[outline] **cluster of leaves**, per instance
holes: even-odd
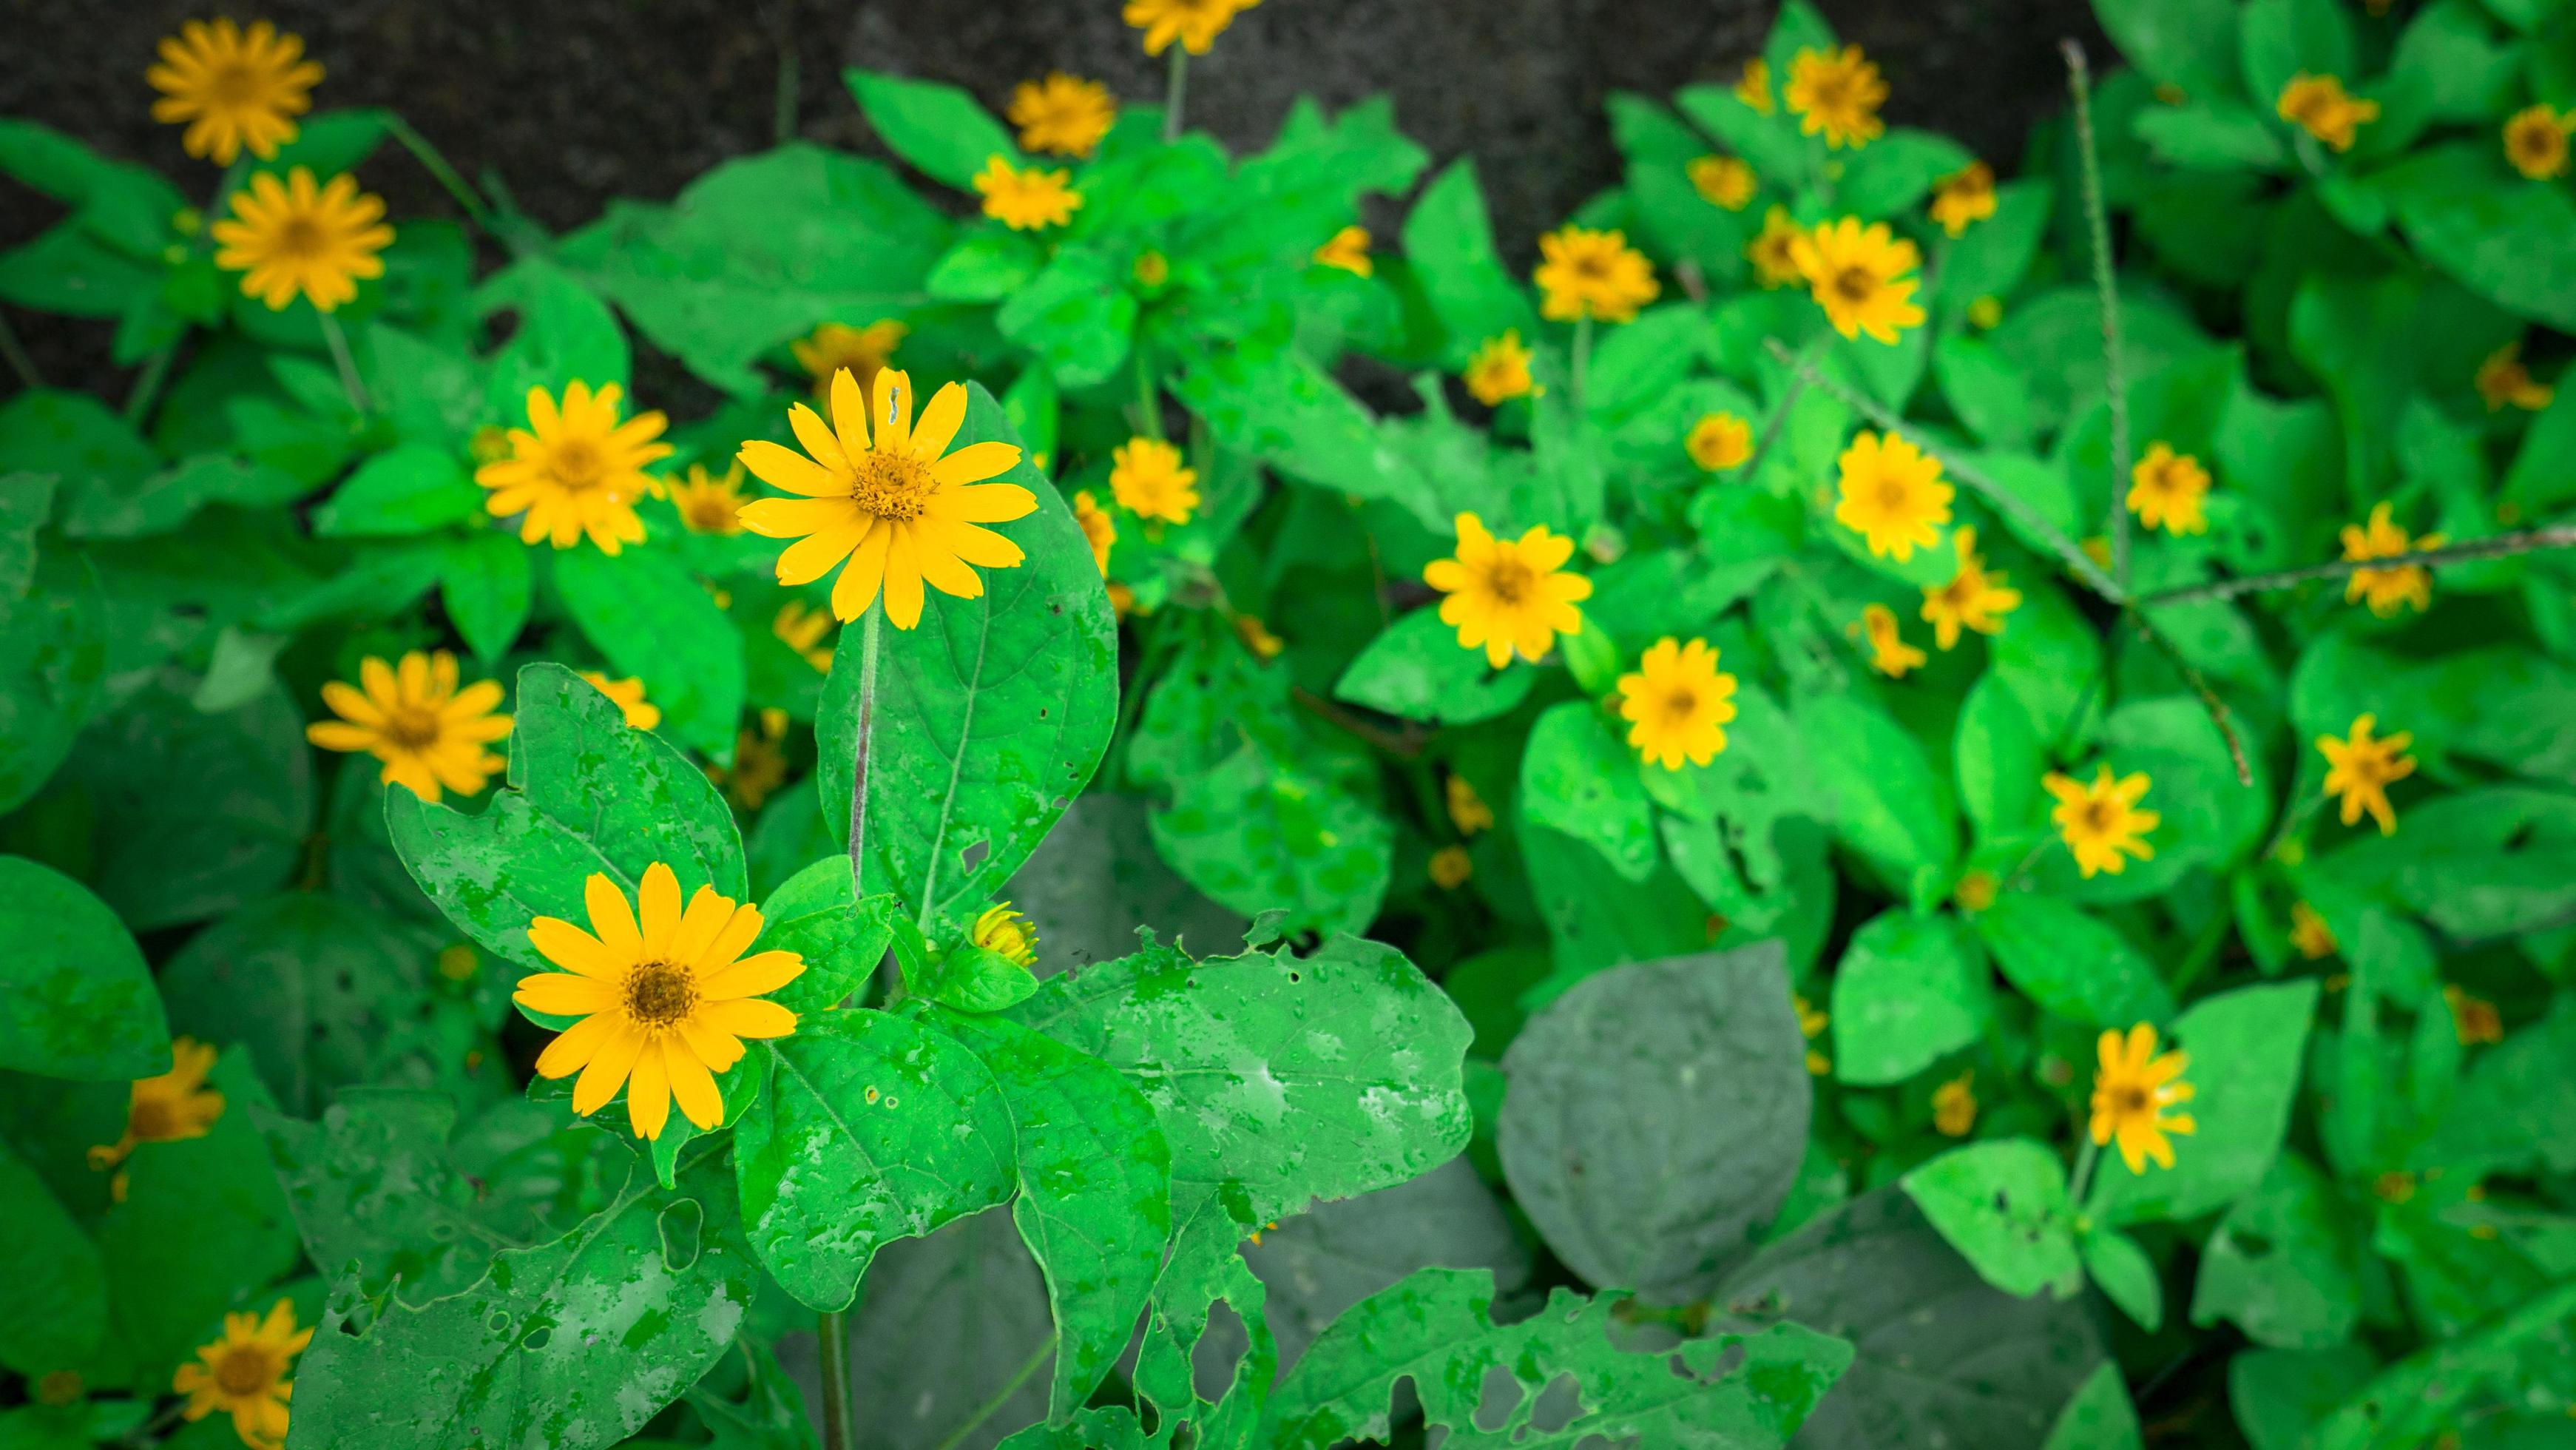
[[[1975,157],[1905,127],[1844,147],[1808,130],[1780,85],[1838,44],[1819,14],[1789,3],[1746,81],[1610,101],[1625,176],[1571,219],[1643,250],[1659,300],[1569,327],[1503,262],[1470,160],[1434,174],[1383,103],[1299,108],[1248,158],[1129,105],[1055,182],[1080,204],[1041,227],[971,194],[1046,166],[962,90],[854,71],[849,89],[898,166],[793,142],[561,236],[456,181],[469,224],[398,220],[381,275],[330,314],[243,297],[171,181],[32,124],[0,121],[0,170],[65,205],[59,224],[0,259],[0,302],[103,322],[142,377],[127,407],[31,385],[0,416],[0,1207],[0,1445],[233,1441],[232,1422],[154,1410],[227,1316],[286,1300],[304,1325],[289,1443],[806,1446],[814,1319],[866,1445],[1314,1447],[1443,1431],[1459,1444],[2130,1446],[2133,1385],[2185,1386],[2189,1434],[2291,1446],[2545,1443],[2576,1396],[2576,568],[2518,547],[2426,572],[2426,604],[2365,609],[2330,564],[2373,511],[2459,542],[2548,527],[2576,508],[2576,393],[2539,382],[2576,324],[2576,202],[2498,147],[2508,117],[2576,103],[2576,12],[2538,0],[2442,0],[2399,18],[2311,0],[2101,6],[2127,60],[1971,212],[1938,209]],[[869,329],[916,380],[973,380],[958,441],[1019,445],[1024,559],[902,629],[829,623],[831,580],[781,586],[776,542],[641,499],[642,544],[526,545],[474,480],[538,388],[633,386],[639,343],[723,398],[671,430],[673,479],[787,427],[829,329]],[[799,1025],[723,1073],[721,1125],[641,1136],[528,1068],[558,1018],[511,1005],[538,916],[580,921],[594,872],[633,892],[650,865],[762,909]],[[510,687],[506,778],[447,804],[304,736],[363,661],[445,648]],[[1419,583],[1472,516],[1569,538],[1592,590],[1551,651],[1494,668]],[[1921,324],[1851,337],[1763,255],[1766,239],[1848,217],[1919,246]],[[1713,758],[1642,761],[1617,720],[1623,675],[1667,637],[1713,644],[1734,690]],[[1936,544],[1890,557],[1836,518],[1839,460],[1861,430],[1916,442],[1961,490]],[[2192,1124],[2164,1166],[2098,1151],[2097,1042],[2144,1023],[2188,1053]],[[364,172],[426,147],[390,112],[328,110],[231,175]],[[2045,782],[2102,768],[2147,783],[2140,856],[2079,867]],[[2389,832],[2334,809],[2318,744],[2367,716],[2412,738]],[[135,1081],[171,1071],[173,1033],[213,1046],[221,1112],[193,1136],[145,1124]],[[2205,530],[2147,530],[2125,502],[2150,444],[2205,469]],[[1971,574],[2017,594],[1910,665],[1875,643]],[[2338,149],[2282,97],[2318,76],[2376,109]],[[1142,508],[1121,451],[1168,438],[1196,497]],[[1034,976],[981,930],[1004,897],[1035,922]],[[1462,385],[1499,338],[1528,347],[1525,388]],[[1398,246],[1371,252],[1349,229],[1400,214]],[[1741,430],[1725,457],[1692,441],[1711,418]],[[641,718],[582,677],[641,687]]]

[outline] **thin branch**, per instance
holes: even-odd
[[[4,360],[26,390],[43,389],[45,383],[33,359],[25,350],[7,319],[5,309],[0,309],[0,360]]]
[[[1057,1347],[1058,1333],[1051,1332],[1005,1384],[966,1421],[940,1442],[936,1450],[955,1450],[1009,1401],[1046,1360]]]
[[[848,830],[848,855],[853,874],[854,900],[865,898],[864,871],[872,740],[884,605],[880,599],[866,612],[862,625],[862,650]]]
[[[2132,442],[2125,386],[2119,304],[2097,145],[2092,121],[2090,76],[2084,50],[2075,40],[2060,42],[2068,67],[2078,142],[2084,204],[2087,218],[2104,344],[2105,382],[2112,434],[2112,474],[2108,530],[2111,542],[2112,573],[2124,592],[2129,578],[2131,532],[2125,494],[2132,466]]]
[[[2200,701],[2221,735],[2229,754],[2240,786],[2251,786],[2253,782],[2247,755],[2232,723],[2231,713],[2204,676],[2182,656],[2177,646],[2140,612],[2133,608],[2124,611],[2124,617],[2137,633],[2166,657]]]
[[[1370,744],[1400,759],[1419,758],[1429,733],[1417,722],[1408,722],[1402,732],[1389,731],[1302,686],[1292,686],[1292,699],[1302,708]]]
[[[825,1450],[851,1450],[855,1444],[852,1385],[846,1312],[823,1312],[818,1320],[824,1426],[822,1443]]]
[[[1812,338],[1792,358],[1776,337],[1766,338],[1766,346],[1777,356],[1790,357],[1791,375],[1782,395],[1745,463],[1735,471],[1737,477],[1750,480],[1756,477],[1760,466],[1782,433],[1807,384],[1807,372],[1821,339],[1820,335]]]
[[[2350,575],[2363,569],[2384,570],[2413,566],[2436,567],[2576,546],[2576,525],[2562,525],[2523,531],[2429,549],[2366,559],[2345,559],[2231,579],[2179,587],[2147,595],[2135,601],[2140,608],[2232,597]]]

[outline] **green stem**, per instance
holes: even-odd
[[[1132,345],[1133,369],[1137,390],[1138,428],[1143,436],[1159,440],[1164,438],[1161,401],[1145,348],[1140,341]]]
[[[1593,320],[1588,310],[1578,314],[1575,322],[1571,366],[1570,386],[1573,402],[1579,413],[1583,406],[1589,353],[1591,349]]]
[[[780,59],[774,106],[774,133],[776,144],[784,146],[797,137],[797,117],[801,84],[801,64],[792,25],[782,26]]]
[[[1794,408],[1807,385],[1806,369],[1811,367],[1822,346],[1823,334],[1818,334],[1800,346],[1780,398],[1747,460],[1734,474],[1745,481],[1757,478],[1760,465],[1784,430]],[[1780,350],[1776,339],[1768,339],[1776,353]]]
[[[2119,303],[2098,154],[2092,119],[2089,69],[2081,46],[2070,38],[2062,42],[2074,108],[2083,192],[2103,334],[2107,393],[2112,435],[2112,471],[2109,527],[2115,580],[2125,592],[2129,577],[2131,528],[2125,494],[2132,465],[2132,442],[2125,386]]]
[[[2436,567],[2576,546],[2576,526],[2562,525],[2519,532],[2376,558],[2344,559],[2233,579],[2179,587],[2144,596],[2136,602],[2142,608],[2230,597],[2292,586],[2301,583],[2347,576],[2361,569],[2387,570],[2409,566]]]
[[[26,389],[32,390],[44,388],[45,383],[32,358],[24,349],[7,319],[5,309],[0,309],[0,359],[4,359]]]
[[[147,358],[125,405],[123,415],[126,422],[139,432],[145,430],[150,411],[173,363],[179,343],[175,338]]]
[[[954,1450],[1004,1406],[1007,1402],[1045,1362],[1057,1344],[1058,1334],[1051,1332],[1005,1384],[965,1422],[938,1443],[934,1450]]]
[[[1186,86],[1187,50],[1176,40],[1170,47],[1170,63],[1163,131],[1163,140],[1167,143],[1176,141],[1181,135]]]
[[[826,1312],[819,1315],[818,1330],[820,1349],[824,1423],[823,1450],[852,1450],[855,1445],[848,1333],[845,1313]]]
[[[2198,699],[2222,736],[2240,786],[2250,787],[2253,781],[2247,754],[2233,726],[2231,713],[2204,675],[2185,659],[2177,646],[2139,610],[2131,606],[2122,611],[2135,632],[2166,657]]]
[[[872,603],[862,619],[862,650],[849,817],[848,850],[856,896],[865,896],[865,848],[871,741],[877,701],[877,683],[884,605],[881,599]]]
[[[2080,1139],[2079,1152],[2069,1184],[2069,1201],[2080,1212],[2091,1177],[2098,1158],[2099,1149],[2087,1128],[2079,1127]]]
[[[487,232],[491,231],[491,213],[488,205],[434,147],[398,114],[388,113],[387,130],[453,198],[475,226]]]
[[[330,311],[318,313],[323,335],[331,353],[345,392],[354,410],[362,416],[370,411],[370,405],[344,332]]]

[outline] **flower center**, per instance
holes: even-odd
[[[137,1097],[130,1105],[128,1130],[131,1136],[140,1141],[166,1141],[176,1136],[177,1120],[168,1101],[158,1097]]]
[[[1905,511],[1910,501],[1910,490],[1903,480],[1892,475],[1882,477],[1877,486],[1877,497],[1882,509],[1892,513],[1900,513]]]
[[[551,470],[560,484],[569,490],[584,490],[597,486],[605,474],[605,460],[598,446],[585,439],[568,439],[556,442],[551,455]]]
[[[2109,798],[2098,798],[2088,802],[2084,808],[2082,818],[2085,825],[2091,832],[2100,835],[2112,835],[2119,822],[2118,806]]]
[[[2141,1084],[2125,1084],[2113,1089],[2113,1106],[2116,1115],[2128,1117],[2152,1117],[2152,1106],[2149,1090]]]
[[[321,255],[327,248],[327,240],[320,225],[310,217],[296,216],[284,222],[277,233],[275,245],[278,252],[292,257],[311,258]]]
[[[389,709],[381,732],[386,741],[397,749],[413,752],[422,751],[435,744],[441,736],[440,722],[435,712],[423,706],[405,705]]]
[[[1664,702],[1664,713],[1668,721],[1676,726],[1686,723],[1693,717],[1698,705],[1696,692],[1686,687],[1678,687],[1668,693]]]
[[[1815,76],[1809,87],[1814,109],[1825,110],[1843,107],[1848,101],[1849,81],[1846,75],[1837,71]]]
[[[262,98],[264,87],[261,73],[247,64],[235,62],[214,67],[208,74],[207,89],[210,99],[217,104],[228,107],[244,107]]]
[[[698,999],[693,977],[687,969],[671,962],[650,961],[635,966],[624,987],[626,1009],[645,1026],[656,1028],[668,1027],[689,1017]]]
[[[689,519],[700,531],[711,531],[731,526],[735,520],[737,506],[729,499],[714,495],[699,495],[691,499],[689,506]]]
[[[1876,293],[1879,284],[1876,274],[1866,267],[1852,265],[1841,268],[1835,275],[1832,286],[1836,294],[1848,302],[1859,303],[1867,301]]]
[[[256,1345],[239,1345],[229,1348],[216,1365],[215,1376],[219,1386],[229,1395],[245,1397],[261,1394],[271,1386],[276,1376],[276,1366],[268,1351]]]
[[[1535,587],[1536,577],[1530,567],[1517,558],[1505,557],[1492,562],[1487,570],[1486,587],[1498,602],[1508,606],[1518,606],[1527,599]]]
[[[938,485],[927,463],[908,454],[869,452],[852,459],[851,498],[861,511],[879,518],[900,522],[920,518]]]

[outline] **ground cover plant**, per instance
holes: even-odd
[[[895,163],[791,141],[554,235],[388,110],[341,109],[293,35],[217,18],[171,36],[136,92],[205,165],[169,178],[32,123],[0,120],[0,172],[60,203],[60,221],[0,259],[0,316],[98,330],[133,374],[118,398],[48,387],[0,325],[0,805],[0,1446],[1320,1447],[1338,1445],[2542,1447],[2576,1435],[2576,475],[2576,394],[2552,386],[2576,327],[2576,12],[2547,0],[2103,4],[2119,64],[2068,47],[2069,109],[2013,163],[1880,118],[1893,78],[1795,2],[1738,77],[1609,105],[1625,177],[1508,265],[1468,156],[1434,168],[1383,103],[1294,109],[1267,150],[1235,157],[1185,124],[1190,67],[1241,15],[1232,0],[1128,0],[1163,96],[1033,77],[998,117],[958,88],[854,70],[846,87]],[[388,218],[368,177],[426,167],[463,219]],[[668,417],[637,359],[705,384],[715,404]]]

